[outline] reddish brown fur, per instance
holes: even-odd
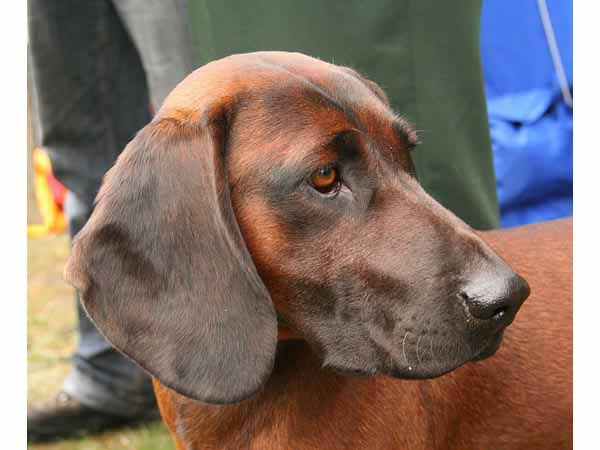
[[[263,390],[252,398],[236,405],[220,406],[205,404],[186,398],[155,381],[155,389],[161,412],[179,450],[190,449],[363,449],[528,449],[571,448],[572,422],[572,313],[572,225],[570,219],[511,230],[481,233],[482,237],[531,283],[531,296],[505,334],[505,340],[497,354],[490,359],[468,364],[452,373],[433,380],[411,381],[382,377],[360,378],[344,377],[324,370],[306,343],[299,340],[281,340],[275,370]],[[243,136],[231,136],[233,146],[247,148],[238,159],[230,162],[230,180],[234,188],[233,202],[246,243],[278,309],[285,308],[285,287],[277,284],[278,267],[276,263],[287,248],[280,227],[267,205],[251,195],[236,204],[235,187],[237,176],[250,168],[265,141],[278,141],[282,154],[262,156],[267,171],[269,158],[279,161],[297,157],[286,133],[268,135],[260,121],[266,119],[259,114],[240,119],[254,123]],[[174,111],[195,111],[215,97],[233,98],[242,87],[262,88],[265,72],[263,65],[257,65],[250,70],[244,60],[243,76],[236,81],[222,82],[224,74],[237,73],[239,58],[213,64],[204,70],[201,88],[193,75],[168,98],[161,114],[167,118]],[[300,98],[296,106],[314,126],[305,133],[304,146],[319,145],[322,131],[346,128],[345,116],[318,111]],[[289,65],[303,65],[306,77],[323,77],[325,72],[302,56],[289,57]],[[374,117],[366,120],[374,134],[385,134]],[[378,102],[372,101],[372,109],[387,115]],[[394,138],[388,134],[384,137],[388,143]],[[288,74],[281,73],[282,84]]]
[[[406,381],[383,377],[361,379],[338,376],[322,370],[306,345],[299,342],[280,343],[289,352],[285,361],[278,361],[278,366],[265,390],[255,398],[234,406],[213,406],[187,399],[155,382],[156,393],[163,417],[180,450],[189,448],[208,449],[350,449],[366,448],[373,449],[524,449],[572,448],[572,220],[564,220],[510,230],[481,233],[485,240],[529,280],[532,293],[515,322],[505,333],[505,340],[497,354],[487,360],[470,364],[438,379],[422,381]],[[538,257],[542,248],[545,258]]]

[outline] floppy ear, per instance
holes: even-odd
[[[225,134],[224,113],[201,124],[170,118],[157,118],[138,133],[106,176],[93,215],[74,241],[72,253],[65,270],[65,278],[79,290],[84,307],[98,328],[116,348],[133,359],[165,385],[188,397],[211,403],[230,403],[239,401],[255,393],[267,380],[272,370],[277,338],[276,315],[269,295],[257,272],[241,234],[231,205],[229,188],[224,166]]]

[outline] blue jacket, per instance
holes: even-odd
[[[572,109],[564,100],[536,1],[508,0],[486,0],[483,7],[481,27],[481,48],[498,195],[502,226],[511,226],[572,215]],[[572,0],[547,0],[548,9],[570,92],[572,92]]]

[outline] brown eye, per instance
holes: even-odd
[[[331,166],[326,166],[320,168],[311,175],[310,180],[310,184],[317,190],[322,193],[328,193],[338,188],[339,184],[339,179],[338,172],[336,168]]]

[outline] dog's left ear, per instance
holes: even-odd
[[[141,131],[127,147],[106,177],[91,218],[75,240],[65,273],[65,278],[79,290],[86,310],[99,329],[116,348],[130,357],[165,385],[186,396],[212,403],[237,402],[253,394],[266,382],[272,370],[277,339],[276,315],[269,295],[257,272],[239,229],[232,206],[224,162],[227,121],[226,113],[215,109],[214,113],[206,113],[201,124],[180,113],[180,118],[158,117]]]

